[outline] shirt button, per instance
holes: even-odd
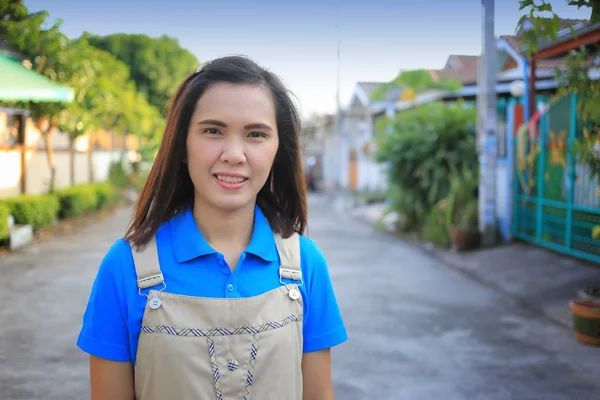
[[[230,292],[233,292],[234,290],[234,286],[232,284],[228,284],[227,286],[227,290]]]

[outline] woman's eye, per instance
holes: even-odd
[[[209,129],[205,129],[204,132],[212,135],[218,134],[220,133],[218,129],[212,128],[207,128]]]
[[[264,133],[260,132],[252,132],[248,135],[250,135],[250,137],[255,138],[261,138],[267,136]]]

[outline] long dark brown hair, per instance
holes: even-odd
[[[294,232],[304,233],[307,221],[306,186],[303,172],[300,152],[299,135],[301,124],[299,114],[291,95],[278,76],[256,64],[253,60],[241,56],[228,56],[211,61],[185,79],[178,88],[171,101],[167,115],[164,135],[148,178],[135,205],[133,218],[126,232],[125,237],[133,247],[140,248],[145,246],[163,222],[194,203],[194,187],[187,168],[183,161],[186,156],[186,140],[190,121],[198,100],[212,84],[220,82],[261,85],[270,90],[274,102],[279,140],[279,145],[269,177],[257,195],[257,203],[267,218],[273,231],[287,238]]]

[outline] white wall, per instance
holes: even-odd
[[[15,196],[20,193],[20,181],[21,171],[20,152],[16,150],[11,150],[9,151],[0,151],[0,198]]]
[[[21,194],[21,171],[20,152],[16,150],[0,151],[0,198],[6,198]],[[41,194],[47,192],[50,175],[46,153],[44,150],[26,151],[26,194]],[[107,180],[110,167],[111,159],[119,159],[120,153],[116,152],[112,154],[107,151],[96,150],[92,154],[92,161],[96,183]],[[55,185],[57,189],[69,186],[71,182],[70,167],[70,154],[66,151],[55,151],[54,155],[56,170]],[[75,184],[82,184],[90,182],[89,162],[87,153],[75,152]]]

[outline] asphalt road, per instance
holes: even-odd
[[[580,345],[573,340],[571,332],[519,307],[517,303],[449,268],[410,245],[383,234],[335,209],[327,196],[313,194],[310,198],[310,220],[308,236],[314,239],[328,258],[331,275],[351,340],[333,350],[333,374],[337,400],[515,399],[522,400],[583,400],[600,398],[599,368],[600,350]],[[115,214],[78,232],[35,244],[21,252],[0,256],[0,399],[80,400],[89,398],[88,359],[75,345],[90,288],[100,261],[108,248],[123,233],[130,211],[123,208]]]

